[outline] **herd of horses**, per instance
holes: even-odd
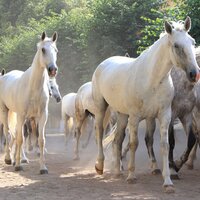
[[[165,22],[165,33],[151,46],[138,57],[134,58],[123,56],[113,56],[101,62],[94,72],[91,80],[80,87],[77,92],[68,94],[61,98],[56,80],[57,71],[58,67],[56,63],[58,51],[56,45],[57,35],[56,31],[50,39],[43,33],[37,47],[37,51],[31,66],[24,72],[16,70],[0,75],[0,120],[6,140],[5,149],[5,162],[9,164],[14,163],[16,171],[22,170],[22,161],[28,162],[24,152],[23,138],[28,136],[31,149],[31,135],[37,135],[35,142],[40,151],[40,173],[45,174],[49,172],[45,164],[45,127],[48,115],[48,108],[49,96],[53,96],[57,102],[62,101],[61,115],[65,123],[66,141],[68,141],[70,134],[74,134],[76,139],[74,159],[79,159],[79,140],[82,133],[86,131],[86,127],[91,123],[86,147],[94,127],[98,152],[95,167],[97,174],[103,174],[104,166],[104,150],[103,139],[105,134],[112,136],[113,164],[113,173],[118,177],[121,172],[121,161],[125,155],[125,152],[122,157],[122,145],[127,131],[128,132],[129,142],[126,149],[130,152],[127,182],[132,183],[136,182],[135,169],[135,155],[138,145],[138,127],[141,120],[146,120],[146,132],[145,139],[153,174],[160,173],[156,160],[153,147],[153,141],[156,124],[154,120],[158,119],[160,126],[160,140],[163,163],[162,175],[164,180],[163,187],[165,192],[175,192],[171,178],[178,177],[177,173],[185,162],[192,164],[199,140],[200,134],[200,86],[199,80],[200,49],[195,48],[195,41],[188,33],[191,27],[191,20],[188,16],[185,21],[173,22]],[[174,128],[174,123],[177,118],[181,121],[188,138],[187,148],[177,163],[173,158],[173,150],[175,145]],[[35,134],[31,134],[33,127]],[[13,152],[9,151],[12,146]],[[8,139],[11,134],[11,141]]]

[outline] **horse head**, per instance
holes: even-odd
[[[62,98],[59,90],[59,87],[56,81],[55,77],[51,78],[49,80],[49,85],[50,93],[51,95],[49,96],[53,96],[56,100],[57,104],[58,103],[60,102]]]
[[[174,66],[176,66],[181,68],[186,72],[187,78],[188,78],[190,82],[194,82],[198,81],[199,73],[199,69],[195,56],[195,41],[188,33],[191,27],[191,21],[190,17],[187,17],[185,21],[173,22],[170,24],[169,22],[165,22],[165,30],[168,36],[169,41],[170,53],[171,60]]]
[[[56,31],[51,38],[49,38],[47,37],[45,32],[43,32],[41,38],[41,40],[38,44],[39,59],[40,59],[41,66],[45,66],[47,70],[50,77],[55,77],[57,73],[58,68],[56,63],[57,59],[57,53],[58,51],[56,45],[57,38],[58,36]]]

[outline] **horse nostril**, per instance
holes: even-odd
[[[56,99],[57,101],[58,104],[61,100],[61,98],[59,97]]]
[[[189,74],[191,80],[193,81],[197,80],[196,79],[197,74],[195,70],[192,70]]]

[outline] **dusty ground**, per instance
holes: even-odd
[[[126,180],[127,171],[125,171],[123,176],[118,179],[114,179],[110,172],[111,151],[107,150],[105,164],[106,169],[104,175],[100,176],[95,173],[94,167],[96,152],[96,148],[94,138],[91,139],[91,142],[87,149],[81,149],[80,155],[82,160],[78,161],[72,161],[72,146],[71,142],[66,148],[64,144],[64,137],[61,133],[53,134],[48,131],[47,140],[47,145],[48,153],[46,156],[47,165],[49,170],[49,175],[39,175],[39,166],[37,156],[31,154],[27,157],[31,158],[29,164],[24,165],[24,171],[20,172],[15,172],[13,167],[4,164],[3,159],[4,159],[3,154],[0,154],[0,199],[12,199],[19,200],[23,199],[50,200],[58,199],[87,200],[117,200],[121,199],[125,200],[134,199],[140,200],[167,199],[169,200],[200,199],[200,186],[199,182],[200,176],[200,169],[199,158],[195,161],[195,170],[187,170],[186,167],[181,170],[180,175],[180,180],[173,181],[177,192],[173,194],[165,194],[162,190],[162,185],[163,181],[161,175],[151,175],[151,174],[148,168],[148,162],[146,149],[144,146],[144,133],[143,129],[140,129],[140,142],[136,158],[136,174],[138,179],[136,184],[131,185],[126,183],[125,178]],[[185,141],[185,135],[179,131],[177,133],[177,147],[175,151],[175,156],[177,159],[184,147]],[[161,168],[159,145],[159,134],[156,133],[155,149],[159,161],[159,165]]]

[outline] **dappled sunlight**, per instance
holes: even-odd
[[[19,173],[14,172],[10,172],[2,170],[0,170],[1,175],[1,179],[4,179],[4,181],[1,181],[0,186],[0,188],[11,187],[18,187],[22,188],[31,184],[33,184],[39,182],[39,180],[33,180],[29,178],[25,177]]]

